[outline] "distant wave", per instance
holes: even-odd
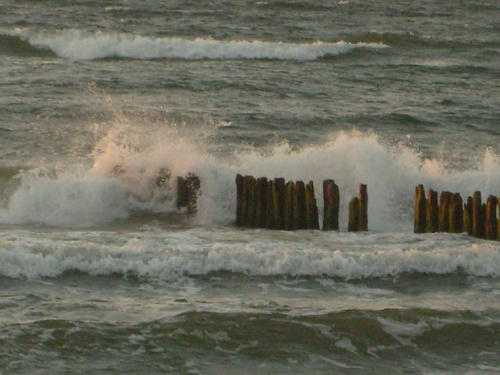
[[[51,51],[60,57],[76,60],[88,60],[108,58],[147,59],[184,59],[189,60],[212,59],[265,59],[309,61],[328,56],[335,56],[347,53],[355,49],[383,49],[389,46],[379,43],[349,43],[342,41],[331,43],[319,41],[312,43],[299,44],[282,42],[248,41],[223,41],[206,38],[189,39],[166,37],[157,38],[132,34],[116,33],[89,32],[77,30],[68,30],[53,32],[43,32],[26,29],[17,29],[2,35],[19,38],[20,41],[29,43],[29,46]]]
[[[469,41],[459,38],[447,38],[440,35],[428,35],[424,33],[402,32],[403,33],[393,32],[374,32],[355,33],[345,37],[346,40],[351,43],[356,43],[360,41],[367,43],[389,45],[392,47],[404,49],[424,48],[437,49],[474,48],[481,44],[492,47],[498,46],[498,43],[494,41],[485,41],[475,40]]]

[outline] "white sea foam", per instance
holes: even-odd
[[[322,276],[349,279],[396,276],[405,273],[449,274],[459,272],[479,276],[500,276],[500,245],[492,242],[472,244],[460,237],[454,238],[447,235],[437,235],[427,241],[415,243],[419,235],[407,234],[404,243],[385,245],[385,250],[371,250],[366,244],[379,244],[385,239],[377,235],[362,236],[317,233],[318,243],[300,241],[301,235],[297,234],[285,241],[279,239],[271,240],[257,231],[247,238],[234,231],[216,231],[198,229],[171,233],[141,232],[136,233],[90,232],[46,233],[42,234],[23,231],[12,233],[2,233],[0,240],[0,276],[19,278],[57,277],[67,271],[78,271],[92,275],[108,275],[112,274],[133,275],[148,280],[172,280],[181,275],[203,275],[220,271],[258,275]],[[352,242],[352,237],[357,237],[357,242]],[[441,245],[436,248],[437,240]]]
[[[72,227],[87,227],[120,218],[126,218],[129,212],[123,188],[116,180],[92,174],[85,174],[84,176],[66,175],[59,176],[58,178],[26,176],[21,187],[10,198],[8,209],[0,209],[0,223],[7,224],[25,224],[29,223],[53,226]]]
[[[195,60],[202,59],[271,59],[304,61],[313,60],[326,56],[334,56],[346,53],[354,49],[364,48],[375,49],[388,48],[384,45],[372,43],[348,43],[341,41],[334,43],[330,43],[318,41],[314,43],[300,44],[280,42],[250,41],[222,41],[205,38],[197,38],[192,40],[172,37],[153,37],[129,34],[97,32],[93,33],[77,30],[68,30],[53,32],[34,31],[29,29],[14,29],[9,35],[17,35],[36,47],[49,49],[61,57],[76,60],[88,60],[115,57],[138,59],[160,59],[158,58]]]

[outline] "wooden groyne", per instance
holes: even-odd
[[[302,181],[287,181],[282,178],[269,179],[265,177],[256,178],[252,176],[243,176],[239,173],[235,179],[237,190],[236,225],[240,227],[282,230],[320,229],[319,217],[314,184],[311,180],[306,184]],[[322,229],[326,231],[339,230],[339,218],[340,196],[339,188],[331,178],[323,181],[324,212]],[[367,210],[368,198],[366,185],[360,185],[360,194],[355,205],[356,213],[356,224],[348,227],[350,231],[368,231],[368,221]]]
[[[467,233],[472,236],[490,240],[500,240],[500,222],[498,219],[498,213],[500,209],[500,201],[497,197],[492,195],[488,196],[486,203],[482,203],[482,199],[481,192],[476,191],[464,201],[459,193],[453,193],[445,191],[441,192],[438,203],[438,193],[430,188],[426,197],[423,185],[418,185],[415,190],[414,233],[432,233],[436,232],[459,233]]]

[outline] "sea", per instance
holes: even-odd
[[[484,196],[500,194],[500,2],[491,0],[0,0],[0,374],[500,374],[500,242],[473,238],[464,234],[413,234],[414,187],[461,193],[463,198],[478,190]],[[322,180],[334,179],[340,190],[340,231],[284,231],[236,227],[236,174],[314,182],[321,220],[323,213]],[[347,232],[348,201],[358,194],[359,183],[368,185],[368,232]],[[176,205],[177,177],[192,173],[201,179],[195,215]]]

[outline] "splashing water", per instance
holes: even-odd
[[[295,151],[286,143],[273,146],[269,149],[230,153],[221,157],[209,153],[207,142],[218,128],[211,123],[203,130],[171,126],[146,130],[120,119],[97,140],[92,156],[93,164],[89,170],[69,165],[54,175],[40,169],[23,174],[20,185],[10,198],[5,209],[0,210],[0,223],[9,224],[33,223],[43,225],[69,227],[89,227],[128,217],[134,212],[144,211],[164,214],[178,211],[175,202],[176,178],[192,172],[200,177],[202,186],[198,202],[198,214],[192,219],[199,225],[229,225],[234,221],[236,189],[234,179],[237,173],[269,178],[282,177],[288,180],[314,180],[320,215],[322,206],[322,181],[332,177],[339,186],[341,193],[341,222],[346,224],[348,201],[357,194],[358,184],[368,184],[370,230],[411,230],[414,188],[418,184],[437,190],[454,190],[466,196],[479,189],[485,194],[493,194],[500,181],[500,167],[498,156],[487,150],[482,163],[475,170],[455,171],[446,167],[441,159],[427,159],[422,161],[417,152],[402,145],[388,146],[375,134],[352,131],[333,134],[323,145],[307,146]],[[159,187],[157,182],[160,174],[167,169],[171,178]]]

